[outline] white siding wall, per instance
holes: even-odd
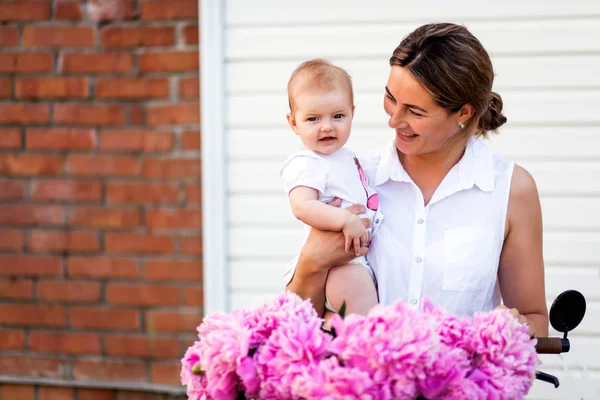
[[[299,142],[286,125],[287,99],[285,89],[289,75],[299,62],[316,56],[326,57],[347,69],[353,77],[357,103],[353,136],[349,145],[360,153],[380,148],[391,139],[382,107],[383,89],[387,78],[389,54],[404,36],[421,24],[433,21],[451,21],[464,24],[479,38],[491,54],[497,76],[494,89],[502,95],[509,122],[491,142],[491,146],[528,169],[536,179],[542,198],[545,234],[544,248],[549,302],[561,291],[571,288],[581,290],[588,299],[588,313],[583,323],[572,335],[572,351],[562,357],[543,357],[544,369],[562,376],[562,387],[556,391],[548,384],[536,384],[529,398],[600,399],[600,110],[600,0],[553,1],[528,1],[512,0],[490,3],[468,0],[449,2],[443,0],[426,2],[342,0],[317,1],[229,0],[226,4],[225,24],[226,92],[226,124],[229,216],[228,235],[229,304],[234,308],[255,305],[281,289],[281,275],[288,260],[299,250],[302,229],[292,216],[279,179],[279,167],[286,156],[299,148]]]

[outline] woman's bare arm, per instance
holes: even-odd
[[[353,252],[347,253],[345,249],[345,238],[341,232],[324,231],[312,228],[299,256],[294,275],[286,288],[305,299],[310,299],[318,313],[322,316],[325,310],[325,283],[329,269],[335,266],[346,264],[356,256]],[[359,205],[355,205],[348,208],[353,214],[361,214],[365,212],[365,208]],[[360,255],[365,255],[369,249],[365,247],[360,247]],[[363,223],[367,229],[370,225],[369,219],[362,219]]]
[[[525,169],[516,165],[514,171],[510,191],[507,215],[507,231],[500,259],[499,270],[499,282],[504,304],[509,308],[515,308],[526,318],[536,336],[548,336],[548,314],[545,295],[545,287],[544,266],[542,250],[542,220],[541,207],[538,192],[533,178]]]

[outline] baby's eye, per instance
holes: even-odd
[[[317,117],[309,117],[308,116],[307,121],[313,122],[317,121]]]
[[[340,119],[344,117],[344,114],[335,114],[334,117],[336,119]]]

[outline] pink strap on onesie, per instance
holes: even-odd
[[[367,182],[366,176],[358,160],[355,156],[354,160],[358,170],[359,176],[367,197],[367,203],[366,205],[368,209],[375,211],[379,208],[379,198],[377,193],[371,192]]]

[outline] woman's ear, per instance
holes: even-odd
[[[298,134],[298,130],[295,118],[293,114],[291,113],[287,113],[289,114],[286,114],[287,121],[292,130],[297,134]]]
[[[458,121],[456,121],[460,124],[465,124],[472,118],[475,113],[475,109],[474,108],[471,104],[467,103],[458,111]]]

